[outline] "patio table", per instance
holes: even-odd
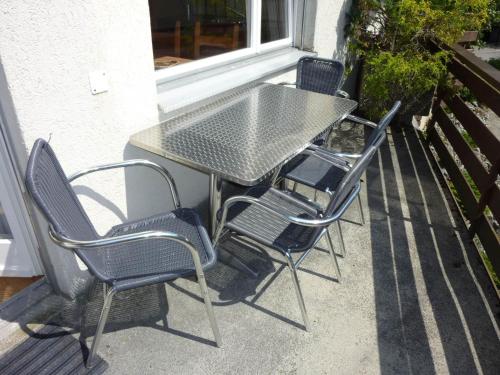
[[[358,106],[355,101],[273,84],[259,84],[253,86],[232,90],[227,93],[217,96],[194,109],[182,113],[155,126],[132,135],[129,141],[132,145],[172,160],[202,172],[209,174],[210,233],[214,233],[217,222],[216,216],[221,204],[221,193],[222,181],[226,180],[247,186],[255,185],[263,180],[279,167],[309,146],[312,139],[343,119]]]

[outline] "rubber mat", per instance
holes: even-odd
[[[86,347],[81,345],[80,341],[75,338],[66,329],[56,326],[45,326],[36,333],[32,333],[30,337],[14,348],[5,354],[0,359],[0,374],[14,374],[18,375],[25,374],[30,374],[45,375],[52,374],[56,375],[69,374],[103,374],[109,365],[97,355],[94,360],[94,365],[91,369],[87,369],[84,365],[84,358],[86,358],[88,351]]]

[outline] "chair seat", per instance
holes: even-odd
[[[195,273],[195,268],[190,251],[182,244],[170,240],[158,239],[151,239],[110,246],[103,249],[89,250],[98,252],[100,260],[103,280],[114,285],[119,290],[123,290],[169,280]],[[136,221],[115,226],[104,237],[112,237],[146,231],[166,231],[176,233],[189,239],[198,251],[203,268],[206,269],[214,265],[216,261],[216,255],[207,232],[202,225],[199,215],[193,209],[181,208],[166,214],[159,215]],[[86,255],[90,255],[87,250]]]
[[[302,154],[293,159],[283,169],[281,176],[285,178],[324,192],[331,192],[335,191],[338,184],[346,174],[345,170],[330,163],[320,158],[313,155],[308,155]]]
[[[282,251],[299,252],[308,250],[316,241],[323,228],[313,228],[292,224],[281,217],[259,206],[246,203],[237,203],[229,209],[227,217],[226,227],[231,230],[244,235],[272,248]],[[318,217],[320,213],[319,208],[299,194],[288,193],[272,188],[261,186],[248,189],[246,195],[258,198],[282,211],[286,211],[289,215],[312,219]],[[219,210],[219,220],[221,214]]]

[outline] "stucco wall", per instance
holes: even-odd
[[[58,0],[39,2],[14,0],[5,0],[1,2],[0,23],[0,55],[19,123],[25,150],[29,151],[35,139],[41,137],[49,139],[67,172],[72,172],[90,165],[113,161],[123,160],[124,149],[130,134],[155,123],[157,118],[156,99],[147,0],[130,0],[125,3],[117,0],[72,1]],[[98,186],[103,195],[116,198],[117,204],[126,212],[124,190],[109,176],[103,176]],[[109,80],[109,91],[98,95],[91,95],[88,73],[97,70],[106,70]],[[109,224],[109,214],[96,206],[89,209],[99,229]],[[89,199],[82,197],[85,204],[90,204]]]
[[[344,61],[345,57],[345,45],[344,30],[346,22],[346,13],[350,8],[352,0],[316,0],[316,16],[314,28],[314,48],[320,57],[332,58]]]
[[[21,162],[25,162],[34,141],[40,137],[48,139],[58,155],[66,172],[70,173],[91,165],[123,160],[128,137],[132,133],[154,124],[157,119],[156,93],[149,25],[149,13],[147,0],[130,0],[126,2],[115,0],[48,0],[43,2],[15,0],[3,0],[0,4],[0,50],[1,66],[7,81],[7,95],[10,95],[19,128],[11,130]],[[83,179],[89,190],[112,199],[118,211],[127,213],[127,198],[123,183],[124,172],[102,174],[101,179]],[[82,200],[97,228],[102,232],[119,221],[119,217],[86,195],[82,195]],[[97,70],[106,70],[109,80],[109,91],[98,95],[91,95],[88,73]],[[59,254],[48,242],[47,249],[50,255]],[[41,227],[44,232],[46,226],[42,223]]]
[[[92,165],[134,158],[147,158],[161,163],[169,168],[177,181],[183,205],[205,208],[208,191],[208,176],[181,167],[128,145],[128,138],[133,133],[155,124],[158,119],[156,90],[150,34],[148,1],[144,0],[119,1],[115,0],[47,0],[42,3],[28,0],[3,0],[0,4],[0,72],[6,76],[7,86],[0,93],[12,105],[11,134],[20,164],[23,170],[33,142],[40,137],[49,139],[67,174]],[[152,172],[135,170],[124,172],[107,172],[94,177],[84,177],[76,188],[84,206],[99,232],[103,233],[113,225],[122,221],[156,213],[169,208],[168,190]],[[311,0],[315,8],[314,43],[320,56],[333,57],[343,46],[336,34],[339,29],[339,15],[347,1]],[[70,268],[66,267],[67,253],[55,247],[46,237],[46,223],[39,218],[41,245],[46,267],[59,274],[56,282],[65,294],[72,295],[85,280],[85,275],[75,263]],[[109,91],[98,95],[91,95],[88,73],[97,70],[106,70],[109,81]],[[293,72],[286,75],[293,81]]]
[[[317,53],[319,57],[337,59],[345,63],[346,53],[346,43],[344,30],[346,25],[347,17],[347,12],[351,9],[352,0],[306,0],[306,13],[304,19],[304,47],[312,50]],[[268,80],[268,82],[274,83],[283,82],[295,82],[296,70],[294,70]],[[302,40],[297,40],[295,45],[300,46]]]

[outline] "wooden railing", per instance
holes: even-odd
[[[439,87],[432,108],[432,118],[428,130],[428,139],[433,146],[441,164],[446,170],[454,188],[463,213],[469,224],[468,228],[471,235],[478,237],[496,273],[500,276],[500,243],[498,234],[493,225],[491,217],[500,222],[500,191],[497,181],[500,170],[500,141],[460,96],[457,91],[449,88]],[[500,72],[460,46],[446,47],[435,47],[450,50],[453,56],[447,68],[457,86],[467,88],[482,105],[489,108],[500,117]],[[489,163],[485,163],[472,148],[471,144],[477,146]],[[456,121],[458,121],[467,134],[457,127]],[[459,162],[455,161],[458,156]]]

